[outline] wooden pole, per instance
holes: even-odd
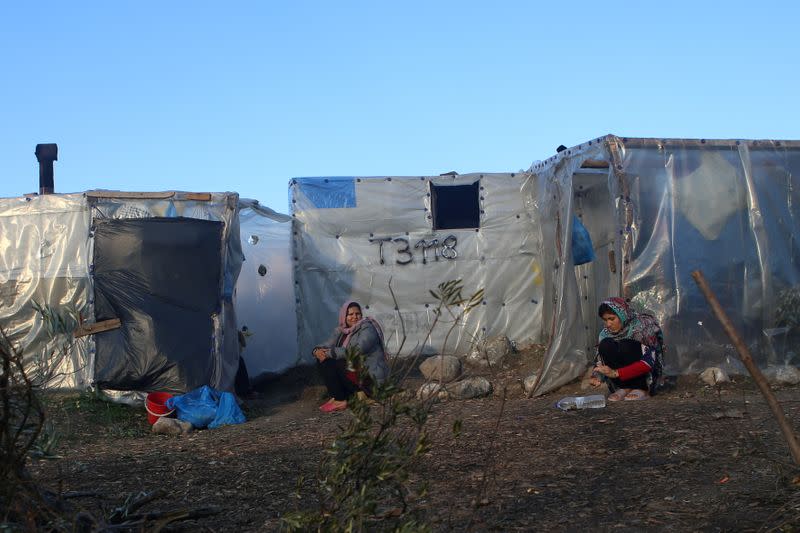
[[[765,398],[773,414],[777,420],[782,433],[788,444],[794,463],[800,466],[800,444],[781,407],[764,376],[753,360],[749,350],[719,303],[700,270],[692,271],[692,276],[709,303],[713,311],[733,343],[743,363],[753,378],[756,384]]]

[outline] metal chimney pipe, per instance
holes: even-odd
[[[53,162],[57,160],[58,146],[54,143],[36,144],[35,154],[39,163],[39,195],[54,194],[54,173]]]

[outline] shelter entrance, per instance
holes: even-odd
[[[575,272],[584,324],[586,354],[593,354],[600,324],[597,318],[597,310],[601,302],[607,297],[621,295],[620,243],[618,239],[617,220],[613,200],[608,185],[608,168],[581,168],[573,177],[573,194],[575,214],[590,234],[595,254],[595,260],[575,267]]]
[[[223,222],[183,218],[148,218],[144,219],[95,219],[93,270],[96,321],[119,318],[122,327],[96,335],[95,379],[99,387],[118,390],[156,390],[182,392],[210,383],[215,372],[214,345],[214,316],[219,313]]]

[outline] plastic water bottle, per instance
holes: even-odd
[[[606,405],[606,400],[604,395],[600,394],[595,395],[568,397],[562,398],[556,403],[556,407],[563,410],[571,410],[595,408],[604,408]]]

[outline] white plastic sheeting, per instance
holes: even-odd
[[[297,324],[291,253],[291,217],[277,213],[260,205],[255,201],[242,199],[240,203],[240,224],[241,244],[245,258],[237,283],[235,302],[236,314],[240,329],[246,328],[246,345],[242,352],[251,380],[256,381],[262,376],[281,372],[298,364],[297,335]]]
[[[244,355],[254,375],[281,370],[297,361],[311,362],[310,349],[332,332],[340,303],[353,298],[384,325],[389,351],[398,352],[404,323],[406,337],[401,356],[419,349],[440,351],[451,324],[445,323],[428,338],[435,302],[429,291],[444,281],[462,279],[465,296],[485,288],[485,301],[450,332],[445,352],[465,353],[480,338],[502,334],[519,343],[542,342],[549,346],[533,392],[540,395],[581,375],[592,359],[600,322],[596,315],[599,303],[608,296],[622,295],[660,319],[666,337],[666,372],[691,373],[713,365],[740,372],[735,353],[691,278],[691,271],[701,269],[760,364],[800,363],[800,275],[799,218],[800,141],[629,139],[606,136],[564,151],[520,173],[420,177],[298,178],[289,184],[293,218],[290,236],[285,222],[245,211],[247,229],[240,237],[237,224],[231,224],[224,294],[232,294],[243,246],[248,257],[235,304],[252,335]],[[101,199],[88,206],[81,194],[0,200],[0,318],[17,342],[36,345],[42,330],[29,304],[33,300],[91,310],[89,283],[90,229],[92,216],[190,216],[215,220],[214,202]],[[479,223],[475,228],[435,230],[430,186],[469,185],[479,183]],[[595,260],[575,268],[572,259],[572,224],[578,218],[591,235]],[[91,349],[91,340],[81,347],[84,360]],[[294,283],[295,311],[289,294]],[[256,245],[247,242],[253,235],[260,237]]]
[[[0,199],[0,325],[13,344],[20,348],[24,347],[24,358],[28,366],[43,364],[53,359],[48,355],[56,347],[32,304],[46,304],[70,309],[87,317],[89,300],[89,240],[91,220],[89,208],[81,194],[67,195],[49,195],[20,198]],[[68,358],[60,361],[59,368],[52,368],[52,387],[82,387],[90,383],[92,367],[90,357],[92,346],[87,338],[78,342]]]
[[[592,361],[600,323],[596,311],[602,299],[622,294],[637,307],[657,315],[666,336],[666,372],[691,373],[711,365],[740,370],[736,355],[691,278],[691,271],[701,268],[760,363],[800,363],[796,345],[800,338],[799,201],[800,141],[773,141],[624,139],[609,135],[564,151],[518,174],[472,174],[452,177],[308,178],[293,180],[290,189],[295,223],[293,244],[298,301],[299,347],[302,357],[335,326],[337,307],[348,298],[357,300],[386,327],[390,351],[399,345],[401,313],[406,325],[405,354],[424,344],[437,351],[445,339],[440,335],[426,341],[433,301],[428,291],[447,279],[462,279],[467,293],[483,287],[486,291],[485,303],[453,330],[446,351],[464,353],[475,339],[503,333],[516,342],[545,342],[549,346],[533,392],[540,395],[580,376]],[[429,184],[470,184],[480,179],[480,227],[476,229],[433,230]],[[572,258],[572,226],[576,216],[589,231],[595,254],[594,261],[575,267]],[[452,233],[457,241],[457,258],[423,262],[418,241],[442,240]],[[390,279],[397,298],[397,309],[388,289]]]
[[[390,352],[406,355],[416,350],[466,352],[476,340],[501,333],[518,342],[543,341],[542,314],[544,291],[541,227],[543,223],[533,205],[537,195],[535,175],[527,172],[426,177],[297,178],[290,185],[294,224],[293,244],[298,305],[298,342],[301,358],[310,362],[312,347],[326,338],[335,326],[340,304],[351,299],[361,303],[366,314],[381,321]],[[469,185],[479,182],[480,223],[478,228],[434,230],[430,186]],[[436,303],[430,292],[445,281],[462,279],[466,298],[481,288],[485,290],[484,301],[448,334],[453,324],[444,319],[428,338]]]
[[[0,324],[16,346],[23,347],[26,366],[33,366],[52,349],[52,342],[32,304],[43,304],[58,309],[69,308],[89,323],[94,320],[93,293],[91,283],[92,223],[99,218],[185,217],[224,222],[222,245],[223,276],[220,288],[220,308],[213,318],[215,366],[212,386],[231,390],[238,365],[238,345],[232,297],[242,260],[238,220],[238,195],[230,193],[195,194],[178,192],[156,193],[122,193],[110,191],[90,191],[86,193],[45,195],[0,200]],[[94,344],[90,336],[78,340],[71,358],[52,371],[55,377],[48,385],[55,388],[83,388],[92,384],[94,376]]]

